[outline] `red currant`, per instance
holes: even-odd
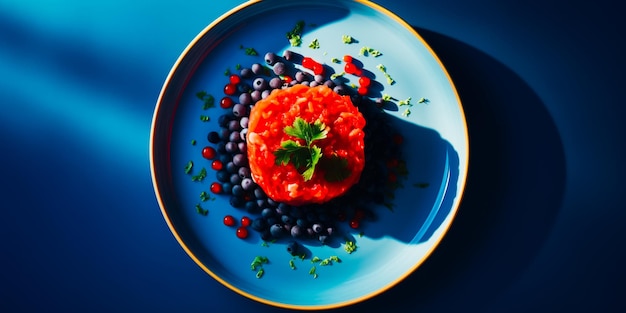
[[[251,225],[252,223],[252,221],[250,217],[245,216],[241,218],[241,224],[243,227],[247,227]]]
[[[240,77],[237,75],[235,74],[231,74],[229,78],[230,84],[236,85],[240,83],[241,81]]]
[[[234,101],[232,98],[228,97],[223,97],[220,102],[221,109],[222,108],[227,109],[232,107],[234,105]]]
[[[352,56],[348,55],[344,55],[343,60],[344,62],[351,63],[353,60]]]
[[[237,90],[237,86],[234,84],[227,84],[224,88],[224,93],[228,95],[233,95],[235,94]]]
[[[318,63],[313,66],[313,69],[312,69],[315,75],[323,75],[324,73],[324,67],[323,65]]]
[[[234,226],[236,222],[234,217],[230,215],[226,215],[223,220],[224,225],[229,226],[229,227]]]
[[[206,159],[210,160],[215,158],[216,156],[216,151],[213,147],[209,146],[207,146],[203,148],[202,152],[202,156]]]
[[[308,69],[313,69],[314,65],[318,63],[311,58],[309,57],[304,57],[302,61],[302,66]]]
[[[214,194],[219,194],[223,192],[223,186],[219,183],[215,182],[211,184],[210,187],[211,192],[216,193]]]
[[[287,84],[292,83],[290,82],[294,79],[290,76],[286,75],[287,76],[283,76],[283,82]]]
[[[213,170],[219,171],[223,169],[223,163],[219,160],[214,160],[211,165]]]
[[[397,175],[394,173],[392,172],[388,174],[388,182],[393,183],[395,183],[397,180]]]
[[[354,219],[349,222],[349,226],[354,229],[360,228],[359,227],[359,220],[355,219]]]
[[[248,237],[248,229],[242,226],[240,227],[238,227],[236,231],[236,236],[241,239],[244,239]]]
[[[360,86],[362,87],[359,87],[357,91],[359,95],[363,96],[367,95],[368,91],[368,88],[366,87]]]
[[[346,63],[344,67],[345,72],[349,74],[355,74],[357,71],[358,70],[355,64],[351,63]]]
[[[371,79],[365,76],[361,76],[359,79],[359,85],[362,87],[369,87],[371,83]]]

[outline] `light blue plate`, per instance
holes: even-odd
[[[463,192],[468,166],[468,138],[463,111],[452,81],[433,51],[409,25],[387,10],[367,1],[296,1],[253,1],[235,8],[205,28],[182,53],[166,80],[157,103],[152,126],[150,153],[154,188],[166,222],[183,248],[200,267],[218,281],[239,294],[270,305],[295,309],[323,309],[349,305],[372,297],[390,288],[412,273],[429,255],[441,240],[453,220]],[[337,255],[342,261],[329,266],[316,266],[317,279],[309,273],[313,265],[310,259],[295,259],[295,270],[288,265],[292,257],[286,251],[284,241],[265,244],[253,230],[247,240],[237,239],[233,229],[221,223],[226,213],[241,218],[247,212],[231,207],[227,197],[217,196],[215,200],[201,201],[200,196],[216,178],[209,163],[201,157],[201,150],[208,142],[206,136],[209,131],[218,129],[216,120],[222,108],[205,109],[195,93],[203,90],[216,97],[216,104],[223,95],[223,87],[228,81],[225,71],[236,72],[237,65],[248,66],[255,62],[262,63],[265,52],[271,51],[281,55],[286,48],[311,57],[342,72],[344,64],[330,61],[348,54],[358,58],[385,88],[380,93],[392,96],[396,104],[411,97],[411,106],[399,106],[397,111],[388,111],[395,126],[405,136],[404,153],[410,174],[396,194],[392,210],[384,206],[375,209],[379,220],[364,224],[361,230],[342,229],[357,242],[358,249],[350,255],[340,246],[306,245],[311,255],[322,259]],[[300,19],[306,22],[301,47],[291,47],[285,35]],[[263,266],[264,275],[258,279],[250,264],[256,256],[265,256],[271,261]],[[203,182],[192,181],[191,177],[203,167],[209,171]],[[363,46],[380,51],[379,57],[358,55]],[[376,67],[382,63],[396,83],[388,85],[385,76]],[[350,44],[342,43],[342,35],[350,35],[359,42]],[[259,56],[248,56],[243,48],[255,48]],[[190,160],[194,162],[192,173],[186,174],[184,168]],[[209,211],[205,217],[197,212],[196,204]],[[309,48],[309,42],[318,39],[320,49]],[[211,121],[201,121],[202,114],[211,117]],[[420,104],[420,97],[428,100]]]

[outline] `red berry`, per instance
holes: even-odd
[[[308,69],[313,69],[313,66],[318,63],[311,58],[309,57],[304,57],[302,61],[302,66]]]
[[[236,85],[240,83],[241,81],[240,77],[238,75],[234,74],[231,74],[229,78],[230,84],[232,84]]]
[[[238,227],[236,231],[236,236],[241,239],[244,239],[248,237],[248,229],[242,226],[240,227]]]
[[[361,76],[359,79],[359,85],[362,87],[369,87],[371,82],[370,78],[369,78],[365,76]]]
[[[290,76],[287,75],[283,76],[283,82],[288,84],[292,82],[291,81],[294,79]]]
[[[224,93],[228,95],[233,95],[235,94],[237,90],[237,86],[234,84],[227,84],[224,88]]]
[[[214,160],[211,165],[213,170],[219,171],[223,169],[223,163],[219,160]]]
[[[324,67],[323,65],[318,63],[313,66],[313,69],[312,69],[315,75],[323,75],[324,73]]]
[[[397,180],[397,175],[394,173],[392,172],[388,174],[388,182],[393,183],[395,183]]]
[[[367,95],[368,91],[368,88],[366,87],[360,86],[362,87],[359,87],[357,91],[359,95],[363,96]]]
[[[252,222],[251,218],[250,218],[246,216],[245,216],[241,218],[241,224],[243,227],[247,227],[251,225],[252,223]]]
[[[224,225],[229,226],[234,226],[236,222],[234,217],[230,215],[226,215],[223,220]]]
[[[356,66],[352,63],[346,63],[344,67],[345,72],[349,74],[355,74],[357,71],[358,70]]]
[[[232,107],[234,105],[234,101],[232,98],[228,97],[223,97],[220,102],[221,109],[222,108],[227,109]]]
[[[354,219],[349,222],[349,226],[354,229],[357,229],[359,226],[359,221],[355,219]]]
[[[353,58],[349,55],[344,55],[343,60],[344,62],[351,63],[353,60]]]
[[[216,193],[214,194],[219,194],[223,192],[223,188],[221,184],[216,182],[215,182],[211,184],[210,187],[211,192]]]
[[[211,146],[207,146],[203,148],[202,152],[202,156],[206,159],[210,160],[215,158],[216,154],[216,150],[212,147]]]

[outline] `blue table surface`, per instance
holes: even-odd
[[[475,0],[409,1],[377,0],[416,28],[439,56],[455,82],[466,112],[470,137],[470,168],[465,197],[453,226],[433,255],[405,281],[379,296],[336,312],[378,312],[390,310],[428,312],[626,312],[626,274],[624,186],[624,90],[626,24],[622,13],[608,0],[592,2]],[[151,183],[148,152],[150,125],[158,94],[167,74],[183,49],[206,25],[242,1],[150,1],[0,0],[0,208],[0,312],[285,312],[240,296],[212,279],[191,260],[175,240],[162,217]]]

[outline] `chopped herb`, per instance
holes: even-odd
[[[189,174],[191,171],[193,167],[193,163],[194,162],[190,161],[186,164],[185,169],[185,174]]]
[[[366,46],[363,46],[359,51],[359,55],[368,56],[370,55],[374,57],[377,57],[382,55],[383,54],[379,51]]]
[[[306,181],[312,178],[316,166],[322,155],[321,148],[313,144],[314,141],[326,138],[328,130],[325,124],[318,120],[314,123],[307,123],[304,119],[297,117],[294,121],[292,126],[288,126],[284,128],[285,134],[306,141],[304,146],[293,140],[288,140],[281,142],[281,148],[273,152],[276,157],[275,163],[278,165],[286,165],[291,161]]]
[[[195,146],[197,142],[195,141],[197,140],[193,139],[191,141],[191,145],[194,145]]]
[[[345,71],[343,71],[339,73],[335,73],[331,74],[330,79],[333,80],[339,77],[341,77],[346,74]]]
[[[311,263],[316,263],[321,261],[321,259],[319,257],[315,256],[311,259]]]
[[[356,251],[357,247],[356,243],[354,241],[346,240],[346,241],[344,245],[344,250],[349,254],[350,254]]]
[[[290,259],[289,261],[289,265],[292,270],[295,270],[296,268],[295,263],[293,259]]]
[[[202,215],[205,216],[209,215],[208,214],[208,210],[203,208],[202,208],[200,204],[196,204],[195,207],[197,212]]]
[[[241,64],[236,64],[235,67],[236,70],[241,70],[242,68]]]
[[[358,235],[360,236],[358,237],[363,237],[364,236],[364,232],[362,231],[361,232],[360,231]]]
[[[331,57],[331,62],[335,63],[339,63],[341,62],[340,59],[333,57],[332,59]],[[332,76],[331,74],[331,78],[332,80]]]
[[[210,116],[204,115],[200,115],[200,120],[204,122],[206,122],[210,121]]]
[[[209,200],[216,200],[210,194],[205,191],[202,191],[200,194],[200,200],[204,202],[208,201]]]
[[[264,270],[265,269],[261,268],[257,271],[256,276],[256,278],[261,278],[264,274]]]
[[[396,99],[387,94],[383,94],[382,96],[382,100],[386,101],[390,101]]]
[[[419,188],[425,188],[429,187],[429,183],[425,182],[422,182],[418,183],[414,183],[413,186]]]
[[[292,30],[286,33],[286,36],[292,46],[295,47],[300,46],[302,42],[301,40],[301,36],[305,25],[304,21],[298,21]]]
[[[325,259],[320,262],[320,266],[326,266],[331,264],[331,260],[329,259]]]
[[[265,241],[264,240],[261,244],[261,246],[265,247],[269,247],[269,244]]]
[[[411,110],[408,108],[407,108],[403,111],[402,115],[406,117],[409,117],[411,114]]]
[[[225,68],[224,75],[225,76],[229,76],[231,73],[230,69],[228,67],[226,70]]]
[[[357,42],[352,36],[348,35],[342,35],[342,42],[345,44],[349,44]]]
[[[200,181],[204,180],[205,177],[206,179],[207,172],[205,168],[202,168],[200,172],[196,175],[192,176],[192,181]]]
[[[207,94],[207,92],[205,91],[200,91],[196,93],[196,96],[201,100],[205,99],[204,98]]]
[[[431,102],[427,99],[422,97],[422,99],[421,97],[418,101],[418,103],[426,103]]]
[[[399,106],[403,106],[407,105],[410,106],[414,106],[411,103],[411,97],[408,97],[408,98],[404,100],[400,100],[398,103]]]
[[[393,85],[395,82],[395,80],[387,73],[383,74],[385,75],[386,80],[389,85]]]
[[[340,263],[341,261],[339,257],[337,256],[330,256],[329,259],[334,262]]]
[[[251,56],[258,56],[258,52],[253,48],[245,48],[245,54]]]
[[[211,95],[207,95],[203,98],[204,106],[203,104],[203,109],[206,110],[215,107],[215,98]]]
[[[320,47],[319,41],[317,38],[315,39],[310,43],[308,47],[314,49],[319,49]]]
[[[251,264],[251,268],[253,271],[256,270],[261,267],[265,264],[269,263],[269,259],[267,257],[261,256],[256,256],[252,262]]]
[[[319,276],[318,275],[316,272],[316,268],[315,266],[311,266],[313,267],[309,270],[309,274],[313,276],[314,280],[315,279]]]

